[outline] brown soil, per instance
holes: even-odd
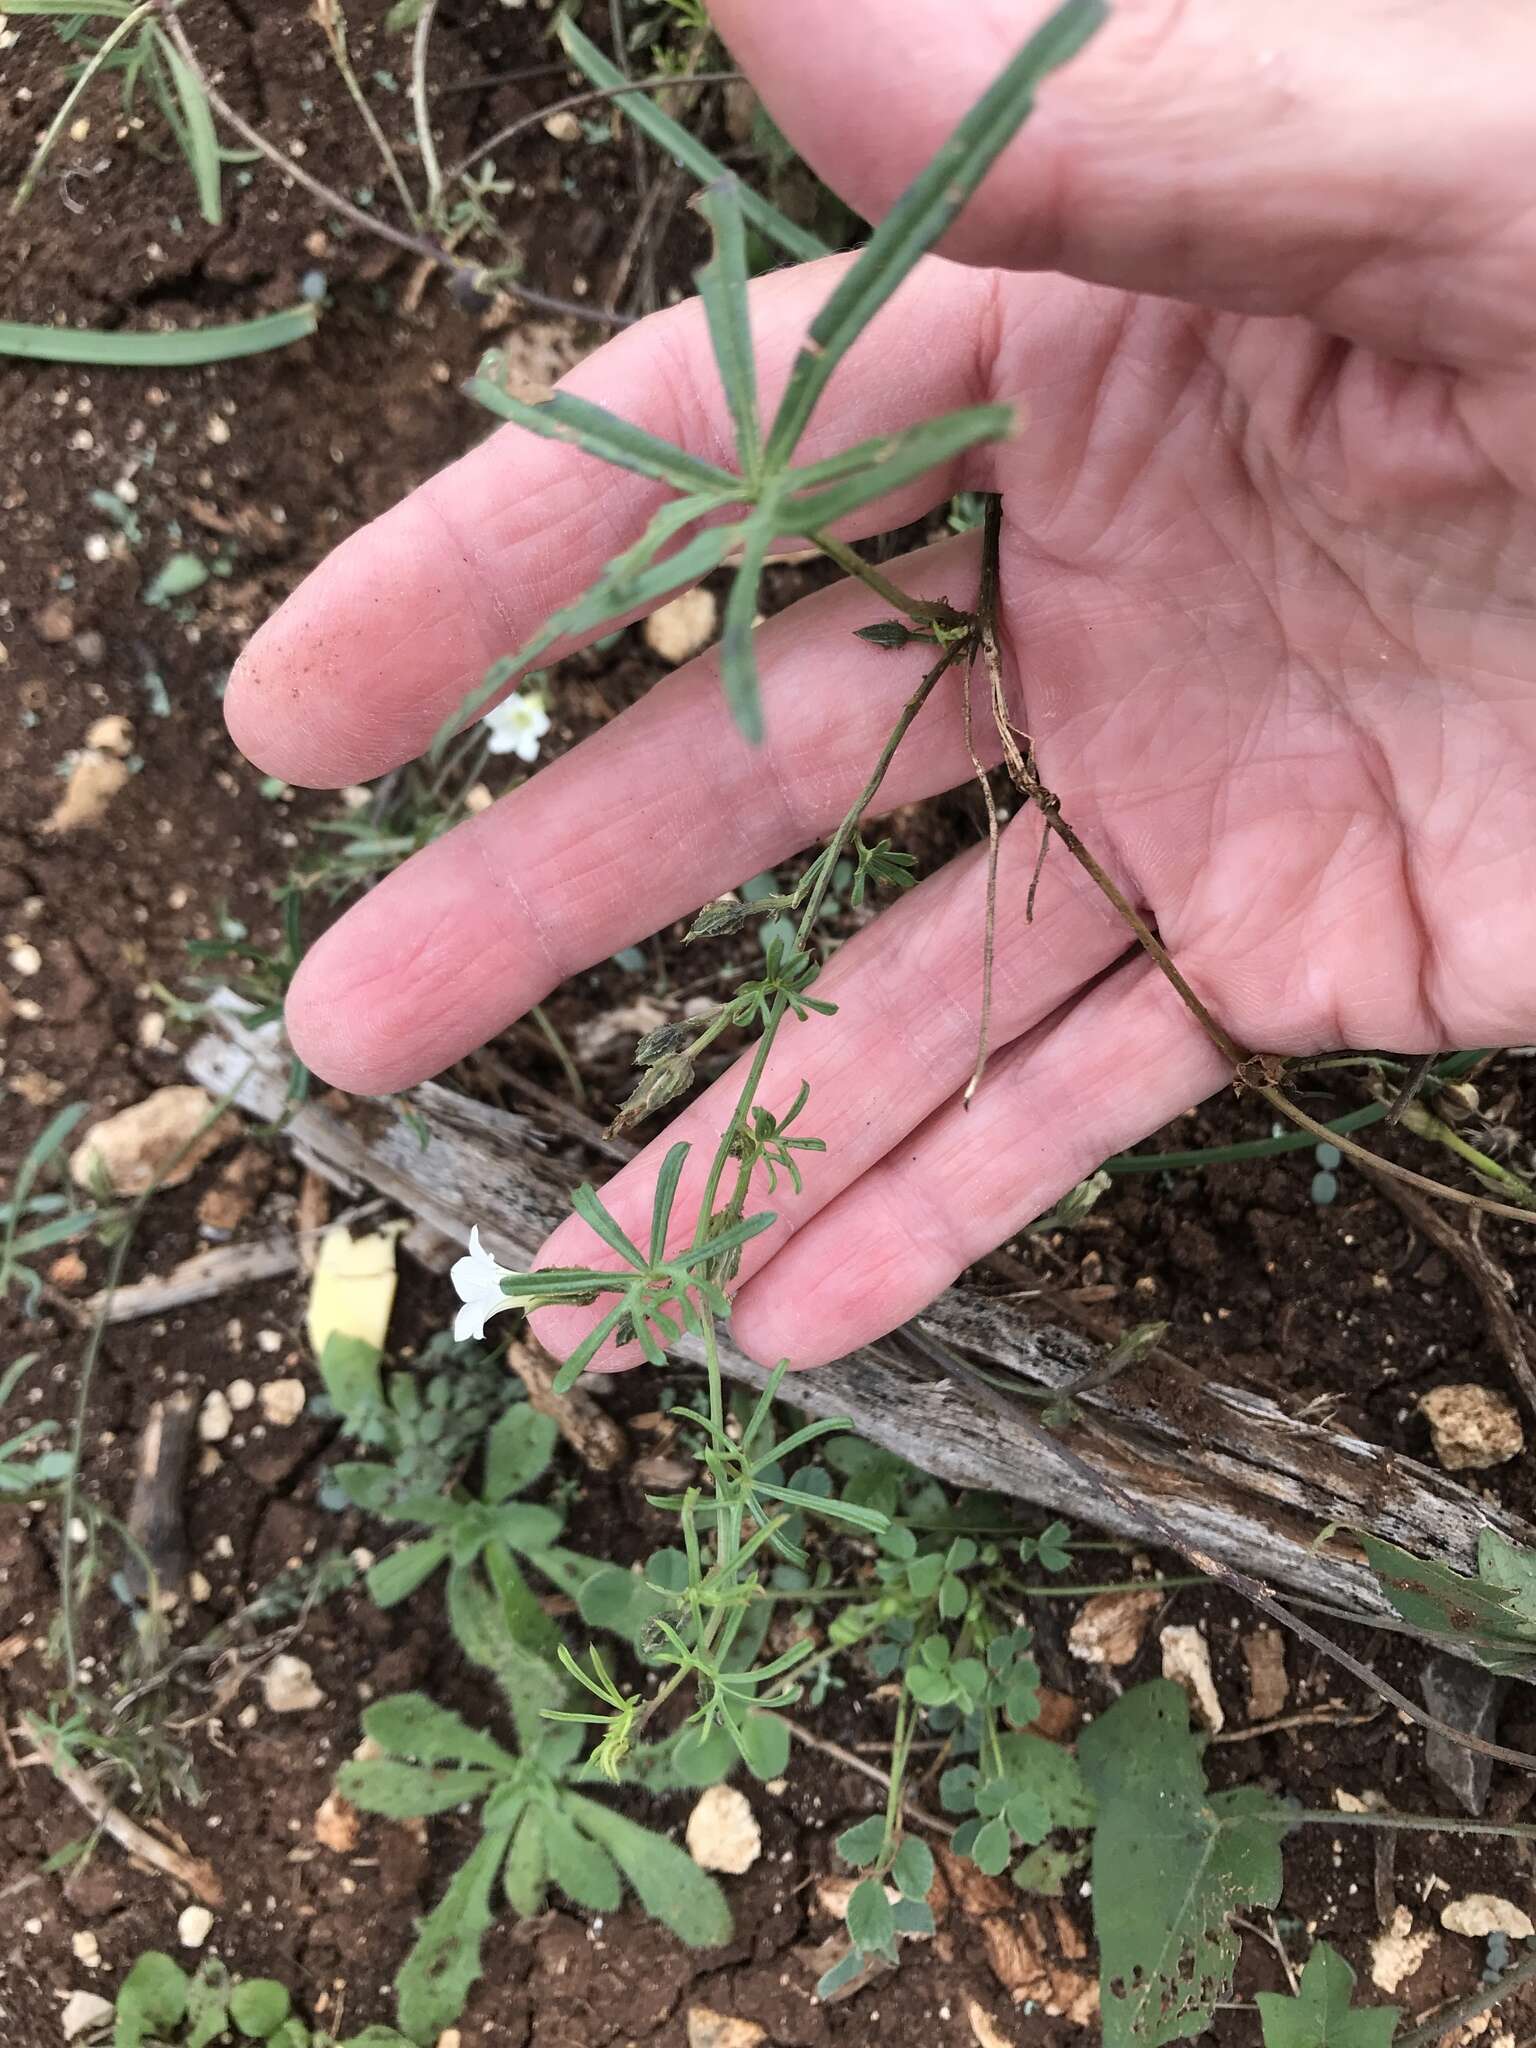
[[[0,728],[0,1013],[5,1174],[60,1104],[86,1100],[99,1115],[176,1078],[187,1035],[161,991],[187,988],[187,944],[237,917],[259,943],[277,940],[272,899],[309,821],[335,802],[270,790],[226,742],[217,708],[222,682],[245,634],[337,540],[469,443],[481,426],[454,388],[486,344],[488,327],[433,285],[406,311],[411,264],[329,225],[258,165],[217,230],[200,223],[184,166],[147,129],[121,136],[109,92],[95,92],[90,120],[0,248],[0,295],[8,316],[83,324],[209,323],[294,303],[304,272],[323,269],[329,301],[316,337],[282,354],[162,376],[0,364],[0,500],[6,512],[0,630],[8,712]],[[1426,1454],[1417,1397],[1448,1378],[1509,1387],[1469,1283],[1346,1167],[1332,1207],[1313,1204],[1309,1154],[1121,1183],[1075,1233],[1015,1248],[1048,1282],[1127,1322],[1167,1317],[1180,1351],[1385,1445]],[[462,2039],[505,2048],[681,2043],[698,2004],[757,2021],[782,2048],[896,2040],[972,2042],[972,2002],[1020,2048],[1090,2037],[1010,1996],[1003,1952],[1018,1900],[952,1901],[936,1941],[912,1945],[900,1971],[827,2008],[814,2002],[812,1949],[832,1931],[814,1896],[838,1827],[870,1810],[875,1788],[826,1754],[799,1749],[782,1792],[753,1791],[766,1848],[748,1877],[728,1881],[739,1933],[724,1952],[694,1956],[632,1910],[599,1925],[562,1912],[495,1930]],[[301,1642],[327,1703],[290,1721],[266,1714],[254,1676],[235,1689],[197,1665],[165,1697],[194,1763],[198,1795],[164,1817],[226,1887],[211,1945],[235,1970],[281,1976],[327,2025],[388,2018],[391,1977],[463,1843],[455,1821],[422,1836],[374,1822],[346,1857],[316,1845],[312,1823],[369,1697],[427,1681],[446,1702],[483,1715],[484,1680],[456,1659],[431,1588],[387,1616],[350,1591],[309,1616]],[[0,1519],[0,1687],[7,1729],[0,1806],[0,2020],[16,2048],[53,2044],[68,1991],[111,1987],[145,1945],[173,1946],[181,1896],[105,1843],[73,1871],[43,1868],[86,1824],[45,1770],[27,1767],[22,1715],[69,1710],[48,1636],[58,1609],[57,1516],[16,1510]],[[318,1505],[333,1426],[308,1416],[288,1430],[241,1427],[188,1481],[190,1551],[210,1590],[175,1621],[184,1648],[290,1565],[378,1539],[364,1518]],[[84,1489],[115,1514],[127,1509],[133,1447],[151,1402],[169,1388],[307,1373],[301,1284],[284,1281],[107,1334],[89,1398]],[[1532,1879],[1522,1847],[1314,1828],[1290,1837],[1280,1935],[1299,1960],[1314,1929],[1337,1941],[1368,1983],[1368,1947],[1398,1902],[1429,1928],[1450,1895],[1489,1890],[1528,1905]],[[1424,1772],[1420,1737],[1372,1700],[1297,1644],[1289,1647],[1290,1707],[1334,1718],[1210,1752],[1216,1783],[1256,1782],[1314,1808],[1378,1787],[1404,1810],[1448,1810]],[[200,49],[281,147],[303,141],[307,166],[348,193],[384,181],[304,8],[188,8]],[[532,284],[601,301],[634,201],[627,147],[559,144],[536,129],[517,147],[512,221]],[[87,1278],[62,1273],[35,1319],[8,1305],[3,1359],[42,1353],[25,1419],[68,1414],[86,1340],[75,1302],[100,1278],[104,1254],[85,1246]],[[437,46],[442,78],[474,80],[546,60],[541,14],[486,3],[445,8]],[[133,721],[135,770],[100,826],[60,836],[45,829],[71,751],[107,712]],[[27,23],[6,59],[0,186],[12,186],[65,79],[49,25]],[[571,666],[560,705],[562,745],[620,709],[656,672],[632,634]],[[631,1474],[585,1480],[572,1511],[585,1548],[627,1560],[653,1547],[663,1527]],[[150,1206],[127,1277],[165,1271],[202,1242],[197,1207],[228,1155]],[[1244,1611],[1198,1589],[1171,1594],[1164,1617],[1206,1625],[1231,1722],[1245,1721]],[[563,90],[559,78],[476,86],[447,100],[450,150]],[[1476,1986],[1483,1944],[1444,1935],[1399,1996],[1417,2014]],[[1117,1689],[1066,1657],[1070,1602],[1034,1605],[1047,1676],[1094,1713]],[[406,1262],[393,1331],[404,1356],[444,1320],[442,1286]],[[854,1746],[886,1730],[887,1708],[851,1684],[813,1717],[817,1735]],[[166,556],[188,546],[218,569],[191,602],[152,610],[142,592]],[[358,75],[405,75],[403,46],[383,37],[381,0],[348,9]],[[98,1679],[126,1654],[123,1609],[98,1585],[82,1617]],[[617,968],[582,977],[552,1007],[563,1030],[636,992]],[[1254,1133],[1252,1111],[1221,1101],[1163,1135],[1176,1148]],[[969,799],[907,822],[926,858],[975,827]],[[674,215],[656,252],[659,278],[679,290],[697,253],[691,219]],[[1482,1085],[1496,1122],[1526,1131],[1519,1062],[1504,1061]],[[1423,1653],[1383,1635],[1353,1646],[1413,1693]],[[1090,1935],[1088,1899],[1070,1892],[1048,1942],[1058,1970]],[[533,1033],[502,1046],[511,1069],[558,1091],[562,1075]],[[601,1114],[627,1087],[622,1043],[586,1075]],[[1283,1984],[1276,1953],[1248,1939],[1239,1995]],[[1536,1512],[1526,1460],[1484,1476],[1494,1497]],[[294,1197],[297,1177],[280,1144],[254,1230]],[[1536,1272],[1528,1238],[1488,1233],[1525,1295]],[[1536,1745],[1536,1713],[1518,1691],[1505,1709],[1503,1741]],[[1522,1812],[1530,1781],[1496,1771],[1490,1812]],[[609,1395],[621,1414],[651,1406],[655,1388],[636,1374]],[[403,93],[374,96],[401,147],[411,125]],[[647,977],[684,978],[666,940],[648,949]],[[1252,2015],[1223,2013],[1217,2038],[1252,2042]],[[1156,1672],[1154,1633],[1118,1683]],[[71,1950],[83,1929],[99,1939],[99,1970]],[[38,948],[39,971],[20,971],[15,946]],[[781,571],[778,599],[805,583]]]

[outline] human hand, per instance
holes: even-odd
[[[1520,6],[1276,0],[1244,8],[1127,0],[996,168],[939,259],[922,266],[855,349],[801,444],[803,460],[983,398],[1017,402],[1026,430],[869,509],[844,538],[901,525],[959,489],[1001,491],[1004,650],[1013,711],[1068,819],[1158,930],[1227,1032],[1262,1051],[1498,1044],[1536,1036],[1536,896],[1525,877],[1536,824],[1536,650],[1533,646],[1536,146],[1526,100],[1536,29]],[[1083,874],[1053,851],[1031,925],[1021,911],[1041,827],[1026,814],[1003,838],[991,1067],[969,1112],[961,1106],[980,1013],[984,870],[980,852],[955,859],[845,945],[816,986],[840,1011],[781,1031],[757,1099],[780,1108],[809,1080],[805,1125],[829,1148],[746,1255],[732,1330],[750,1354],[811,1365],[897,1324],[1099,1162],[1219,1085],[1230,1069]],[[305,962],[288,1004],[295,1047],[324,1077],[361,1092],[393,1089],[443,1067],[580,970],[816,840],[844,811],[915,679],[914,661],[851,638],[881,607],[847,583],[772,618],[758,635],[767,742],[754,751],[734,733],[707,653],[521,790],[417,856],[331,931]],[[345,784],[414,756],[488,666],[578,592],[656,507],[659,489],[507,428],[339,550],[256,638],[230,685],[230,728],[257,764],[298,783]],[[855,205],[878,214],[1033,25],[1035,10],[937,1],[718,0],[721,28],[796,145]],[[701,320],[692,304],[647,321],[588,359],[566,386],[719,461],[731,443]],[[968,778],[958,678],[947,678],[897,755],[881,801],[905,804]],[[753,292],[760,379],[770,402],[838,260],[762,279]],[[932,546],[891,571],[908,590],[967,605],[977,582],[974,536]],[[699,1174],[740,1082],[728,1075],[676,1120]],[[604,1192],[621,1223],[641,1230],[662,1148],[653,1145]],[[580,1221],[570,1222],[540,1263],[613,1263]],[[568,1349],[589,1318],[563,1309],[537,1319],[544,1340]]]

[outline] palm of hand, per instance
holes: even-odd
[[[1536,657],[1511,599],[1536,558],[1534,512],[1477,440],[1498,433],[1499,417],[1467,403],[1449,372],[1391,365],[1292,322],[1249,321],[1083,292],[1097,303],[1081,331],[1119,331],[1044,451],[1033,434],[1009,450],[1002,587],[1027,726],[1065,813],[1149,909],[1165,941],[1231,1033],[1248,1047],[1289,1052],[1340,1046],[1416,1049],[1505,1042],[1531,1026],[1536,924],[1522,856],[1536,826]]]
[[[1225,1029],[1256,1051],[1375,1045],[1406,1051],[1525,1037],[1534,1014],[1532,916],[1518,861],[1536,818],[1536,727],[1519,598],[1532,553],[1531,512],[1494,460],[1513,431],[1485,392],[1434,368],[1403,369],[1290,322],[1205,314],[1099,288],[930,265],[907,287],[903,317],[870,336],[810,437],[807,459],[977,397],[1020,400],[1029,423],[1017,440],[883,507],[878,524],[902,524],[954,488],[1001,489],[1006,682],[1065,816],[1151,919]],[[1081,871],[1053,849],[1031,925],[1022,910],[1041,828],[1026,814],[1004,836],[990,1068],[971,1109],[962,1106],[982,1009],[983,859],[962,854],[847,943],[817,987],[840,1011],[781,1031],[756,1099],[778,1113],[810,1082],[801,1130],[826,1140],[799,1196],[779,1185],[774,1229],[748,1246],[733,1328],[754,1356],[813,1365],[891,1328],[1099,1163],[1220,1086],[1231,1070]],[[851,637],[881,609],[863,587],[846,583],[773,618],[760,636],[768,744],[748,750],[732,731],[707,654],[504,802],[415,858],[327,936],[296,982],[289,1017],[298,1047],[326,1076],[361,1089],[395,1087],[446,1064],[566,978],[827,833],[861,784],[914,678],[913,657],[878,653]],[[352,780],[416,753],[489,660],[526,636],[654,506],[647,487],[609,486],[595,531],[592,466],[567,451],[500,435],[340,552],[256,648],[231,694],[231,720],[261,763],[294,779]],[[727,441],[696,315],[686,307],[625,337],[581,368],[576,387],[717,458]],[[881,801],[904,804],[967,779],[960,680],[931,698],[893,764]],[[756,294],[763,381],[769,395],[826,284],[814,271],[768,279]],[[689,1218],[740,1078],[728,1073],[667,1131],[694,1143],[675,1213]],[[892,570],[916,594],[971,601],[977,552],[972,538],[941,543]],[[643,1240],[660,1142],[604,1190],[613,1214]],[[539,1263],[613,1263],[583,1223],[557,1231]],[[582,1335],[590,1313],[550,1309],[535,1326],[557,1352]]]

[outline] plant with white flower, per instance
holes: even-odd
[[[521,1298],[508,1292],[502,1284],[513,1277],[482,1244],[479,1231],[476,1226],[471,1232],[468,1250],[451,1268],[450,1277],[461,1303],[452,1329],[456,1341],[483,1340],[486,1322],[491,1315],[527,1305]]]
[[[482,722],[488,733],[487,748],[490,754],[512,754],[525,763],[531,764],[537,759],[542,739],[550,729],[551,721],[544,696],[538,691],[518,690],[484,715]]]

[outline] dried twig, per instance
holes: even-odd
[[[1377,1162],[1369,1158],[1358,1163],[1366,1178],[1401,1210],[1413,1228],[1455,1264],[1469,1280],[1476,1293],[1487,1324],[1490,1339],[1516,1381],[1532,1413],[1536,1415],[1536,1373],[1530,1324],[1517,1312],[1510,1298],[1511,1282],[1490,1256],[1475,1232],[1479,1217],[1474,1214],[1469,1234],[1461,1231],[1423,1196],[1379,1170]]]
[[[113,1838],[129,1855],[153,1867],[187,1889],[200,1902],[211,1907],[221,1906],[224,1898],[222,1885],[211,1865],[169,1845],[147,1831],[112,1804],[107,1794],[90,1776],[63,1756],[56,1742],[39,1729],[31,1728],[30,1733],[38,1759],[47,1765],[55,1778],[101,1830]]]
[[[607,1472],[618,1468],[627,1458],[629,1445],[625,1430],[579,1385],[562,1394],[554,1392],[556,1368],[533,1339],[526,1342],[513,1341],[508,1344],[507,1361],[510,1369],[522,1380],[528,1392],[530,1406],[554,1420],[560,1432],[589,1469]]]

